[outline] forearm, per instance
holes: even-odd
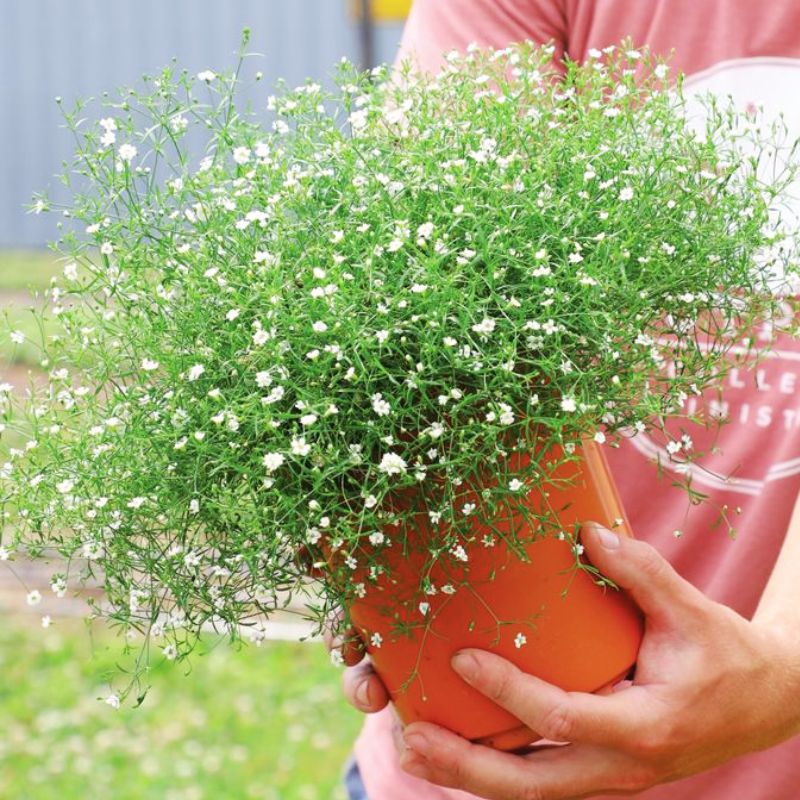
[[[800,496],[793,512],[782,548],[753,619],[754,623],[786,631],[787,635],[795,636],[800,643]]]

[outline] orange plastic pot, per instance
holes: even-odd
[[[351,603],[351,618],[363,637],[375,668],[391,693],[396,710],[404,723],[421,720],[437,723],[469,739],[509,751],[539,738],[517,719],[466,684],[449,666],[454,652],[467,647],[490,650],[512,661],[521,669],[568,690],[594,691],[625,675],[635,662],[643,631],[642,616],[624,592],[599,586],[587,572],[575,568],[576,559],[571,540],[558,537],[558,529],[541,530],[525,548],[526,559],[512,552],[496,537],[494,547],[477,542],[467,550],[467,562],[454,569],[451,558],[429,565],[425,540],[434,537],[426,514],[418,514],[404,536],[419,538],[419,547],[394,546],[384,550],[381,558],[388,570],[369,586],[364,598]],[[548,510],[563,531],[571,533],[580,523],[592,519],[629,536],[630,530],[602,453],[594,443],[586,443],[578,459],[564,463],[559,452],[550,451],[558,467],[550,473],[552,482],[529,495],[523,503],[534,516]],[[532,516],[519,509],[497,524],[496,530],[530,530]],[[436,594],[420,596],[420,571],[427,566]],[[386,529],[389,536],[400,541],[397,530]]]

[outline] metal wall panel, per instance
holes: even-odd
[[[344,0],[101,0],[0,0],[0,246],[42,246],[56,236],[54,215],[34,216],[23,211],[33,192],[49,188],[58,194],[56,175],[73,150],[70,135],[61,128],[62,120],[53,98],[60,95],[68,106],[78,97],[93,96],[106,89],[135,84],[142,74],[157,71],[174,57],[193,73],[203,69],[225,69],[231,67],[243,27],[252,29],[251,51],[263,54],[258,66],[266,77],[252,96],[253,107],[263,107],[271,82],[282,76],[292,86],[309,76],[322,81],[342,55],[358,60],[358,33]],[[400,25],[382,26],[375,33],[378,60],[392,60],[401,31]]]

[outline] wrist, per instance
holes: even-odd
[[[800,634],[800,622],[775,614],[765,613],[757,613],[751,624],[758,637],[767,657],[769,675],[764,676],[775,692],[777,710],[786,714],[787,738],[800,734],[800,706],[796,700],[800,693]]]

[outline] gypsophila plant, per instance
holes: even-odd
[[[781,200],[795,173],[791,162],[763,177],[780,145],[780,130],[764,131],[711,104],[703,132],[693,130],[666,64],[625,44],[556,71],[552,48],[523,45],[451,55],[437,77],[380,68],[364,75],[342,61],[332,93],[311,82],[268,98],[271,126],[238,107],[237,75],[161,72],[145,89],[102,100],[99,115],[87,103],[64,115],[77,140],[77,157],[66,182],[77,185],[59,246],[65,265],[44,313],[60,325],[40,343],[49,384],[28,403],[24,418],[7,398],[2,410],[7,430],[24,430],[27,440],[1,468],[6,551],[57,552],[67,560],[58,586],[65,590],[87,576],[101,580],[106,596],[96,611],[147,636],[148,647],[178,660],[187,657],[203,625],[261,640],[267,615],[306,583],[310,563],[321,573],[310,609],[315,619],[368,593],[383,572],[386,548],[414,548],[414,519],[425,512],[439,537],[423,543],[428,561],[464,561],[474,519],[489,527],[544,482],[555,451],[567,460],[585,437],[609,444],[682,414],[683,401],[718,382],[734,345],[746,352],[756,323],[776,320],[794,267],[786,231],[781,231]],[[518,537],[539,536],[551,523],[544,515]],[[676,460],[694,456],[679,439],[670,450]],[[37,211],[56,207],[40,196]],[[474,487],[480,502],[462,502]],[[509,459],[519,449],[531,459]]]

